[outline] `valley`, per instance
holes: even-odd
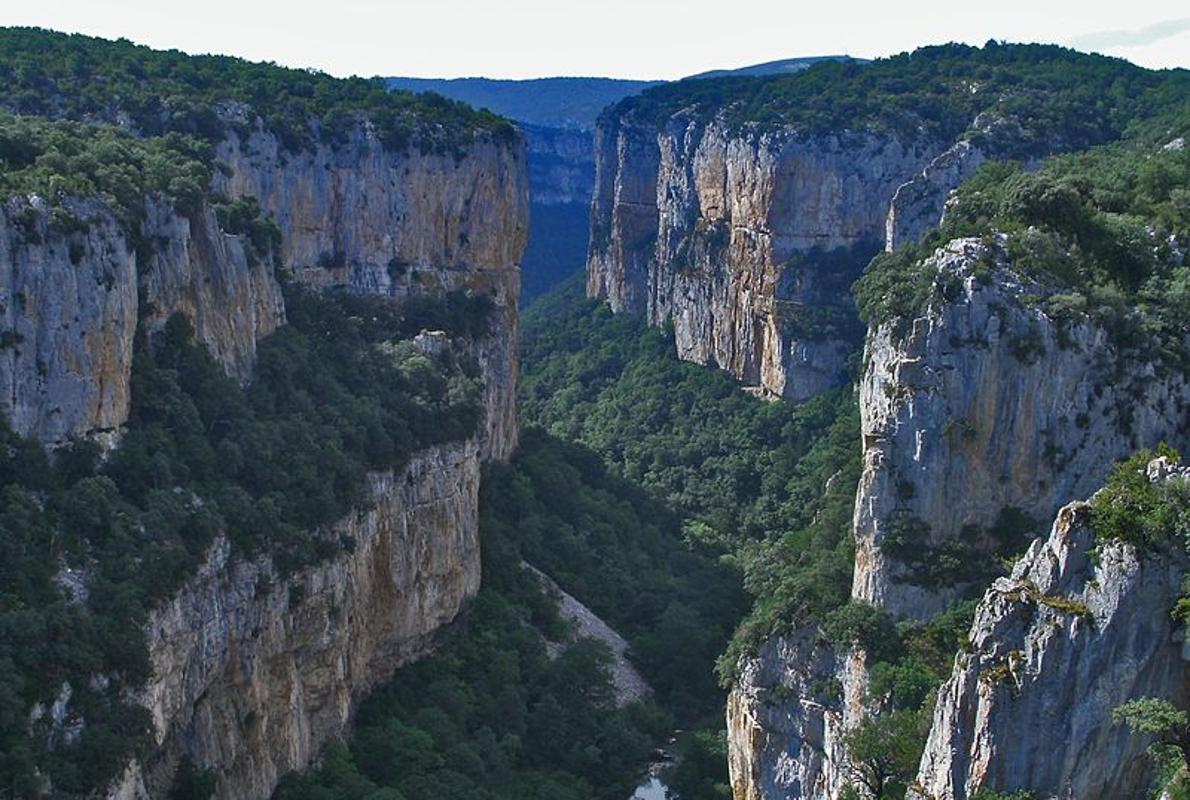
[[[0,28],[0,681],[0,798],[147,800],[661,800],[1026,800],[1190,797],[1190,658],[1185,645],[1190,594],[1190,389],[1190,75],[1049,45],[938,45],[880,59],[798,58],[673,81],[352,78],[28,28]]]

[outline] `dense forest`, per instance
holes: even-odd
[[[924,132],[945,140],[957,138],[982,113],[1014,118],[1031,138],[1033,155],[1088,147],[1118,138],[1134,121],[1185,101],[1190,90],[1190,73],[1183,71],[1152,72],[1119,59],[1085,54],[1053,45],[1002,44],[992,41],[982,48],[955,44],[927,47],[870,62],[824,61],[794,74],[753,78],[732,77],[680,82],[651,88],[610,107],[605,114],[661,124],[678,111],[705,119],[721,116],[729,126],[784,124],[810,134],[883,128],[912,137]]]
[[[230,128],[249,130],[255,120],[244,117],[235,104],[243,104],[291,150],[344,141],[365,114],[386,146],[400,151],[411,144],[432,152],[454,152],[480,132],[508,141],[514,134],[513,125],[501,117],[431,93],[419,94],[391,90],[382,79],[339,79],[311,70],[292,69],[225,56],[193,56],[177,51],[158,51],[122,40],[113,41],[30,28],[0,28],[0,105],[18,113],[76,120],[128,123],[140,136],[160,136],[176,132],[218,142]]]
[[[749,395],[724,373],[677,360],[671,335],[630,316],[616,316],[605,306],[583,297],[581,276],[576,276],[525,311],[522,338],[521,412],[524,419],[559,437],[581,442],[599,454],[614,471],[663,499],[685,515],[684,534],[692,542],[720,553],[742,569],[748,590],[756,597],[754,609],[720,664],[723,677],[730,678],[738,654],[768,633],[844,603],[850,591],[852,551],[850,537],[851,506],[859,471],[858,409],[851,388],[820,396],[803,405],[768,402]]]

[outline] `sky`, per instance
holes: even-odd
[[[1119,56],[1149,67],[1190,66],[1190,4],[1168,0],[997,0],[990,2],[919,0],[491,0],[186,0],[0,0],[0,25],[31,25],[112,38],[122,37],[158,48],[176,48],[192,53],[212,52],[317,69],[333,74],[522,78],[565,75],[668,79],[699,72],[797,56],[834,54],[873,57],[901,52],[925,44],[959,41],[980,44],[990,39],[1053,42]]]

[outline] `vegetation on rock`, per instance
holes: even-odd
[[[81,441],[49,458],[40,445],[3,429],[0,454],[0,698],[0,785],[13,797],[36,795],[47,781],[58,796],[82,796],[107,783],[131,756],[143,753],[148,744],[148,713],[126,697],[148,678],[149,663],[142,626],[150,609],[192,573],[217,535],[226,535],[241,554],[271,553],[282,571],[333,555],[344,543],[323,533],[323,527],[365,501],[366,472],[401,467],[415,449],[472,435],[481,417],[476,373],[447,354],[429,359],[409,342],[390,343],[409,331],[399,313],[375,301],[346,297],[322,297],[293,286],[287,292],[289,323],[259,344],[256,378],[246,389],[227,376],[193,338],[184,317],[173,317],[158,338],[139,334],[133,372],[132,409],[123,441],[104,463],[93,445]],[[46,708],[67,693],[66,720],[52,721]]]
[[[982,283],[990,280],[991,270],[1001,263],[1032,284],[1036,303],[1059,325],[1086,318],[1106,328],[1122,350],[1184,369],[1189,362],[1185,308],[1190,307],[1190,196],[1190,150],[1163,146],[1172,138],[1190,131],[1190,116],[1150,123],[1125,142],[1049,159],[1037,174],[1014,164],[989,163],[959,189],[941,225],[918,242],[876,257],[855,286],[856,304],[862,318],[871,326],[921,313],[932,302],[957,298],[962,276],[941,273],[930,256],[936,248],[956,238],[979,237],[988,249],[987,264],[976,267],[973,276]]]
[[[963,134],[979,115],[1016,120],[1029,138],[1024,149],[1037,157],[1052,152],[1059,143],[1066,149],[1084,148],[1118,138],[1134,119],[1159,110],[1190,92],[1190,81],[1182,71],[1148,71],[1122,60],[1083,53],[1057,46],[990,43],[981,48],[955,44],[928,47],[871,62],[822,61],[794,74],[754,78],[731,77],[679,82],[650,88],[609,108],[604,115],[652,122],[660,126],[678,112],[706,120],[717,116],[734,126],[787,126],[809,134],[854,132],[866,129],[888,130],[906,137],[927,135],[949,141]]]
[[[513,465],[490,465],[480,493],[484,586],[461,630],[431,657],[404,670],[363,705],[350,747],[332,746],[319,769],[283,784],[278,800],[442,797],[462,800],[619,798],[629,794],[657,739],[673,730],[675,711],[683,725],[717,711],[723,700],[711,676],[711,666],[743,605],[737,575],[682,543],[677,516],[660,502],[608,472],[593,452],[529,429]],[[539,581],[521,566],[526,561],[543,570],[628,637],[633,659],[654,686],[656,703],[613,709],[607,650],[588,640],[574,640]],[[706,735],[684,775],[678,777],[683,800],[722,798],[726,764],[703,753],[716,748]],[[547,641],[570,642],[556,658],[548,654]]]

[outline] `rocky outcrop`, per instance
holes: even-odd
[[[91,437],[109,445],[114,443],[129,411],[133,342],[139,319],[151,333],[175,312],[188,316],[199,338],[230,373],[246,378],[253,364],[257,340],[285,320],[280,290],[270,265],[250,260],[241,239],[221,232],[211,208],[204,204],[190,214],[182,214],[161,198],[146,198],[147,216],[137,246],[110,210],[97,200],[67,199],[54,208],[39,197],[9,198],[0,209],[0,243],[7,251],[0,264],[0,404],[14,430],[54,447],[77,437]]]
[[[546,593],[557,601],[558,616],[572,627],[572,639],[591,639],[606,645],[610,652],[611,660],[609,671],[617,707],[624,707],[650,697],[652,693],[651,687],[629,658],[629,643],[615,630],[589,608],[564,590],[545,573],[526,563],[522,563],[522,568],[534,575]],[[551,658],[557,657],[570,645],[570,641],[552,641],[547,638],[546,649]]]
[[[181,313],[191,322],[196,337],[227,373],[247,382],[254,368],[257,342],[285,321],[284,303],[272,263],[258,259],[239,237],[222,233],[211,209],[205,206],[188,218],[178,215],[170,205],[156,198],[148,199],[142,237],[153,244],[145,253],[140,283],[145,305],[140,311],[141,322],[150,334],[162,326],[171,314]]]
[[[755,656],[746,660],[726,704],[728,759],[734,800],[776,800],[780,798],[830,798],[840,782],[839,768],[845,755],[843,739],[844,719],[842,688],[838,681],[843,661],[813,625],[786,636],[772,637],[762,644]]]
[[[1144,741],[1110,719],[1113,708],[1137,697],[1158,697],[1184,709],[1190,702],[1190,673],[1170,611],[1179,596],[1186,559],[1168,553],[1142,552],[1123,542],[1097,543],[1090,528],[1088,504],[1077,502],[1062,508],[1047,539],[1037,539],[1009,577],[998,579],[984,595],[971,630],[969,650],[958,654],[952,675],[939,692],[933,724],[919,772],[915,797],[966,800],[981,786],[1001,791],[1027,790],[1039,797],[1087,800],[1145,796],[1151,772]],[[1168,480],[1190,480],[1190,470],[1183,473]]]
[[[464,152],[435,154],[415,148],[387,151],[368,124],[360,123],[341,144],[318,144],[296,153],[285,149],[275,135],[258,125],[244,136],[231,132],[217,150],[217,159],[227,168],[216,173],[215,188],[228,196],[253,196],[281,228],[281,261],[297,278],[319,287],[338,286],[360,293],[398,299],[462,291],[490,298],[495,306],[489,333],[474,345],[485,383],[486,431],[481,445],[485,458],[507,459],[515,447],[516,302],[519,292],[519,262],[527,236],[528,192],[522,141],[510,145],[480,134]]]
[[[1045,142],[1037,142],[1023,129],[1017,120],[992,113],[983,113],[978,116],[967,133],[933,160],[919,173],[898,187],[890,202],[885,224],[885,249],[891,252],[901,245],[916,243],[927,230],[938,226],[952,191],[976,172],[980,166],[989,160],[1017,160],[1032,168],[1039,165],[1038,156],[1045,152],[1059,152],[1068,148],[1054,136],[1047,137]]]
[[[1109,332],[1085,315],[1054,316],[1045,311],[1048,290],[1024,279],[979,240],[955,240],[939,250],[925,266],[937,269],[932,304],[924,311],[880,325],[868,335],[860,396],[864,460],[854,514],[856,553],[853,597],[897,616],[925,622],[957,596],[980,591],[992,578],[1000,557],[1021,553],[1061,506],[1098,488],[1115,460],[1164,440],[1184,450],[1190,428],[1190,385],[1184,372],[1138,350],[1123,350]],[[822,642],[797,647],[773,638],[745,663],[729,703],[730,761],[737,800],[837,796],[848,776],[841,736],[869,713],[864,653],[837,654]],[[999,730],[1003,740],[1019,735],[1037,751],[1005,749],[1023,761],[1045,751],[1054,725],[1029,722],[1029,713],[1049,721],[1052,696],[1022,710]],[[1135,635],[1158,637],[1172,601],[1157,603],[1148,589],[1123,604],[1116,623],[1147,616]],[[964,774],[971,756],[931,771],[924,782],[938,800],[960,797],[946,771]],[[811,664],[827,664],[814,679],[787,680],[792,690],[776,701],[756,688],[777,685],[782,674],[797,675]],[[985,712],[973,699],[945,725],[969,726]],[[834,707],[817,700],[812,683],[836,685],[840,698]],[[1123,672],[1114,673],[1122,691],[1146,684],[1149,666],[1125,681]],[[1063,680],[1065,651],[1048,650],[1054,682]],[[937,741],[935,760],[950,747],[985,747],[972,739]],[[1085,756],[1073,756],[1084,731],[1073,736],[1068,764],[1035,769],[1072,769]],[[974,677],[962,689],[973,698],[989,694]],[[1051,550],[1034,543],[1030,558],[1040,564]],[[1106,729],[1101,736],[1123,749],[1125,737]],[[829,732],[816,741],[796,732],[806,730]],[[1074,793],[1072,797],[1138,796],[1127,792],[1099,795]],[[1010,646],[993,648],[998,658],[1017,648]],[[1110,757],[1132,753],[1107,749]],[[1007,710],[1009,693],[998,700]],[[1017,788],[997,781],[995,788]]]
[[[937,568],[943,554],[967,562],[992,560],[1002,545],[1022,547],[1062,504],[1091,493],[1102,482],[1114,460],[1163,441],[1184,448],[1190,428],[1190,383],[1185,373],[1135,351],[1123,353],[1108,331],[1083,315],[1061,321],[1043,311],[1045,290],[1021,278],[976,240],[956,240],[939,250],[929,264],[939,269],[936,285],[955,295],[912,318],[882,324],[869,337],[860,394],[864,463],[855,510],[856,561],[853,596],[896,615],[926,620],[979,576],[946,572]]]
[[[333,526],[327,535],[344,543],[341,553],[330,560],[284,576],[269,557],[248,561],[234,558],[226,541],[219,539],[198,573],[167,603],[152,613],[147,629],[153,674],[142,698],[152,717],[156,750],[146,762],[132,765],[109,796],[123,800],[165,797],[178,762],[184,758],[215,773],[219,800],[257,799],[269,796],[283,772],[309,765],[327,741],[345,733],[357,701],[401,665],[428,652],[438,631],[455,617],[479,587],[478,492],[480,462],[477,444],[470,442],[436,447],[419,453],[403,471],[371,475],[371,504]]]
[[[645,315],[653,325],[673,322],[679,357],[700,363],[717,365],[768,394],[801,400],[839,383],[845,357],[862,335],[850,304],[850,284],[883,240],[890,199],[898,187],[945,149],[944,144],[864,131],[811,136],[793,129],[731,128],[719,121],[706,123],[678,114],[661,128],[612,115],[601,120],[596,139],[596,182],[588,272],[588,295],[607,300],[615,311]]]

